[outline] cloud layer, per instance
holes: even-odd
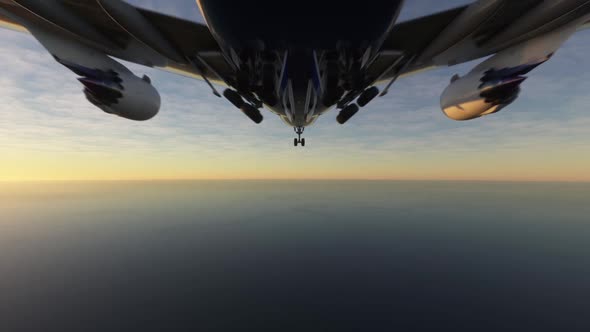
[[[0,179],[221,178],[374,178],[465,179],[590,180],[590,116],[588,110],[590,89],[589,32],[580,32],[548,63],[536,70],[524,85],[521,98],[505,112],[476,121],[460,123],[446,119],[440,110],[438,99],[453,73],[466,73],[475,63],[429,72],[400,80],[388,96],[377,101],[343,127],[335,122],[336,111],[328,113],[305,133],[310,145],[304,149],[292,149],[292,130],[267,111],[263,124],[256,126],[226,102],[212,95],[204,83],[167,73],[132,65],[131,69],[138,74],[148,73],[161,93],[164,102],[161,114],[150,122],[137,123],[107,115],[87,103],[73,74],[53,61],[30,35],[0,30],[0,68],[3,74],[0,78],[0,161],[2,169]],[[137,1],[135,4],[200,21],[194,1]],[[461,4],[466,2],[415,1],[404,10],[403,17],[409,18]]]

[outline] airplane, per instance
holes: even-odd
[[[121,0],[0,0],[0,26],[30,33],[57,61],[77,75],[88,101],[107,113],[138,121],[150,120],[159,112],[161,105],[160,95],[148,76],[138,77],[116,59],[174,72],[203,80],[217,97],[223,97],[258,125],[264,120],[260,109],[266,108],[295,130],[294,146],[305,146],[304,130],[331,109],[339,109],[336,119],[342,126],[376,98],[385,96],[399,78],[434,68],[455,65],[483,58],[482,63],[463,76],[455,75],[441,95],[441,108],[448,118],[460,121],[475,119],[497,113],[517,100],[528,73],[548,60],[577,31],[590,25],[590,0],[478,0],[466,5],[404,22],[397,21],[405,2],[401,0],[366,0],[353,6],[341,1],[317,0],[277,1],[196,0],[206,24],[201,24],[136,7]]]

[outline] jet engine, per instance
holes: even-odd
[[[443,111],[449,118],[459,121],[471,120],[477,118],[496,113],[512,103],[517,99],[521,90],[520,86],[527,78],[525,75],[547,60],[501,69],[491,68],[484,71],[478,70],[470,73],[464,77],[454,76],[451,80],[451,84],[446,88],[441,97],[441,107]]]
[[[159,93],[151,84],[150,79],[146,76],[139,78],[133,75],[124,75],[123,77],[117,76],[117,81],[102,81],[94,78],[84,77],[78,79],[85,86],[84,93],[90,102],[107,113],[117,115],[124,118],[137,121],[143,121],[151,119],[158,114],[161,104],[161,99]]]
[[[141,121],[149,120],[159,113],[161,103],[161,99],[157,90],[152,86],[151,81],[146,75],[141,78],[134,75],[130,72],[118,72],[115,70],[103,70],[90,68],[77,64],[65,61],[61,59],[56,59],[79,76],[78,80],[84,85],[84,93],[89,102],[101,109],[107,113],[117,115],[124,118],[132,120]]]
[[[131,120],[144,121],[152,118],[160,111],[161,101],[159,93],[152,85],[150,80],[146,75],[142,78],[136,76],[127,68],[103,53],[85,45],[61,36],[40,30],[33,26],[27,27],[41,43],[54,57],[57,62],[63,65],[79,76],[78,80],[84,85],[84,94],[91,103],[107,113],[117,115]]]
[[[518,97],[521,90],[521,84],[527,79],[526,75],[536,68],[550,59],[561,46],[577,29],[579,22],[575,22],[552,32],[511,47],[493,56],[476,67],[464,77],[455,76],[451,80],[451,84],[446,88],[441,97],[441,107],[443,111],[449,118],[460,121],[474,119],[498,112],[515,101]]]

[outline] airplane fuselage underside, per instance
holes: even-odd
[[[395,23],[402,5],[403,0],[368,0],[355,6],[339,1],[316,1],[306,0],[291,2],[265,0],[255,1],[211,0],[200,0],[199,5],[213,34],[219,43],[227,59],[235,66],[237,73],[235,81],[227,82],[238,93],[231,96],[237,106],[241,105],[238,96],[243,98],[251,118],[257,118],[253,109],[265,105],[289,125],[295,127],[305,127],[314,122],[317,117],[339,103],[351,92],[361,93],[371,83],[363,75],[363,70],[377,55],[383,41]],[[347,107],[344,102],[341,108]]]

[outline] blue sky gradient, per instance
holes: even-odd
[[[293,132],[275,116],[265,111],[265,121],[257,127],[227,102],[212,95],[205,83],[161,71],[128,64],[137,75],[148,74],[161,93],[163,101],[161,113],[150,122],[136,123],[104,114],[86,101],[74,75],[57,63],[30,35],[9,31],[0,31],[3,42],[0,46],[0,93],[3,101],[0,107],[0,161],[3,165],[0,180],[73,179],[244,178],[340,178],[534,180],[590,180],[590,115],[588,111],[590,86],[589,31],[582,31],[573,37],[553,59],[530,74],[520,98],[504,112],[483,119],[467,122],[454,122],[444,117],[439,106],[439,97],[453,74],[468,72],[477,62],[432,71],[399,80],[387,97],[376,101],[343,126],[336,124],[336,111],[328,113],[306,132],[309,146],[304,149],[292,147]],[[196,5],[192,0],[158,1],[134,0],[134,4],[197,21],[202,21]],[[417,1],[408,1],[401,18],[408,19],[464,4],[470,1]]]

